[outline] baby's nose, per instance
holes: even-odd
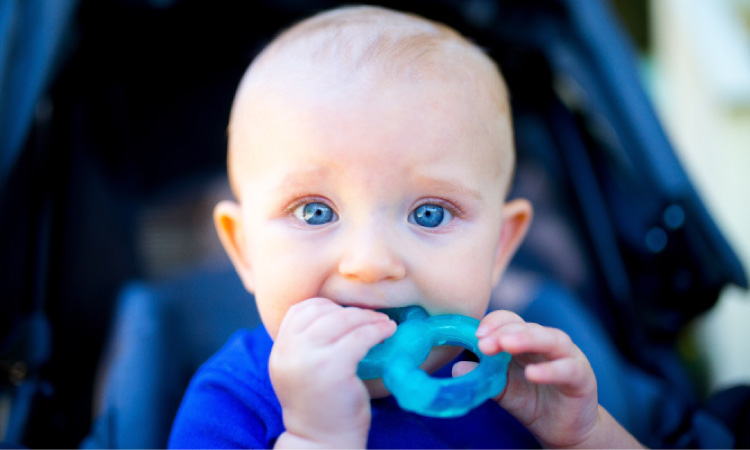
[[[366,230],[362,232],[355,233],[347,240],[339,266],[339,271],[345,278],[370,283],[388,280],[397,280],[403,278],[406,273],[406,267],[395,248],[395,243],[384,231]]]

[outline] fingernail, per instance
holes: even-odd
[[[483,337],[489,334],[489,327],[485,325],[481,325],[477,328],[476,332],[476,336],[479,338]]]

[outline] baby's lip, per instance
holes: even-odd
[[[340,305],[346,307],[354,307],[362,309],[377,310],[400,307],[402,304],[395,302],[383,302],[382,300],[377,302],[371,302],[359,300],[357,301],[335,301]]]
[[[382,310],[407,307],[407,306],[418,305],[420,302],[413,300],[393,300],[389,299],[384,301],[382,298],[375,299],[357,298],[356,300],[340,299],[333,298],[331,299],[343,307],[355,307],[363,309],[376,310]]]
[[[415,305],[411,305],[404,307],[388,308],[380,310],[379,311],[387,315],[399,325],[407,320],[414,319],[423,319],[429,317],[429,315],[422,306]]]
[[[330,299],[341,306],[350,307],[355,307],[363,309],[377,310],[380,309],[398,307],[414,304],[414,301],[408,301],[403,296],[391,295],[385,292],[375,292],[364,290],[340,290],[337,292],[321,292],[321,296]]]
[[[362,306],[361,304],[345,303],[338,303],[345,307],[356,307],[364,309],[376,310],[377,311],[387,315],[398,324],[400,324],[406,320],[412,318],[425,318],[429,316],[423,307],[412,301],[413,302],[402,302],[397,305],[399,306],[391,305],[382,307],[369,304]]]
[[[375,310],[413,305],[425,305],[420,290],[406,279],[399,282],[365,283],[352,282],[339,277],[331,277],[324,285],[319,288],[318,295],[328,298],[340,305]]]

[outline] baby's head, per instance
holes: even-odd
[[[432,314],[457,313],[479,318],[485,314],[491,292],[524,235],[532,213],[527,201],[504,201],[513,171],[514,153],[510,113],[505,85],[495,63],[454,30],[415,16],[373,7],[348,7],[320,14],[300,23],[278,36],[252,63],[238,89],[229,125],[229,176],[237,201],[219,203],[214,214],[221,239],[247,289],[254,293],[262,320],[273,339],[288,308],[311,297],[325,297],[343,305],[375,309],[419,304]]]

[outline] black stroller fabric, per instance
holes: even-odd
[[[515,194],[531,198],[538,213],[534,227],[541,228],[547,218],[563,218],[567,234],[539,240],[533,230],[510,269],[532,273],[577,299],[616,346],[624,361],[665,386],[670,397],[648,411],[668,415],[643,438],[650,445],[704,447],[731,445],[732,424],[725,427],[716,415],[701,408],[697,392],[675,349],[675,339],[688,322],[714,305],[722,288],[729,284],[748,287],[744,269],[712,220],[679,163],[642,88],[633,51],[604,0],[413,0],[369,2],[422,15],[450,24],[479,44],[499,63],[511,90],[519,164]],[[107,19],[122,17],[169,44],[216,45],[217,51],[186,48],[171,57],[193,70],[201,64],[195,54],[206,58],[200,70],[217,69],[200,80],[212,86],[204,92],[160,66],[157,51],[145,62],[130,54],[117,55],[126,62],[154,65],[153,78],[137,71],[99,80],[90,88],[74,83],[75,88],[93,97],[103,91],[120,103],[96,110],[96,132],[83,128],[94,137],[73,137],[68,155],[43,153],[30,163],[13,163],[3,169],[11,181],[2,180],[2,217],[11,217],[20,206],[9,193],[14,179],[35,171],[28,164],[46,167],[53,161],[77,173],[92,174],[93,181],[84,183],[74,176],[55,179],[68,185],[54,197],[64,206],[91,199],[101,179],[112,177],[120,182],[112,199],[125,200],[126,207],[101,210],[112,222],[125,223],[124,242],[132,244],[132,218],[119,222],[156,190],[223,164],[225,151],[212,140],[194,139],[184,123],[163,126],[144,149],[136,137],[152,113],[127,92],[157,92],[160,82],[178,86],[155,107],[172,112],[187,103],[180,95],[198,97],[206,106],[200,114],[209,129],[222,133],[234,87],[254,54],[281,27],[320,10],[345,4],[334,0],[279,0],[232,2],[118,0],[104,6],[81,0],[80,24],[97,22],[92,12],[107,10]],[[205,311],[205,305],[220,305],[228,311],[239,307],[246,325],[257,319],[241,286],[227,281],[227,272],[154,284],[138,283],[123,289],[115,315],[115,333],[110,348],[125,345],[107,364],[96,424],[84,445],[112,447],[165,447],[169,424],[185,384],[199,363],[239,324],[234,320],[208,320],[197,341],[212,344],[192,352],[148,347],[177,343],[176,320]],[[125,278],[138,276],[137,259],[113,240],[93,237],[87,245],[103,245],[115,255],[104,277],[97,277],[101,289],[76,291],[75,300],[83,305],[100,304],[103,293],[113,293]],[[12,312],[51,326],[53,331],[76,325],[53,314],[72,305],[48,292],[33,301],[19,288]],[[73,220],[57,205],[51,219],[28,214],[31,229]],[[192,143],[196,147],[176,164],[167,163],[174,154],[158,149]],[[237,30],[232,42],[210,41],[211,26]],[[16,388],[15,411],[31,411],[33,395],[20,395],[23,384]],[[43,423],[17,423],[16,439],[44,428]],[[54,262],[62,245],[39,244],[37,251]],[[30,268],[14,281],[32,284],[44,279],[36,271]],[[60,80],[56,95],[70,102],[61,89],[72,84],[75,71]],[[33,340],[48,349],[51,338],[45,325]],[[127,39],[148,48],[128,22],[115,29],[132,30]],[[149,385],[148,395],[129,397],[122,392]],[[581,266],[584,277],[570,277],[563,265]],[[158,356],[160,365],[173,364],[168,370],[148,370]],[[128,322],[145,318],[153,324],[151,328]],[[95,149],[100,141],[113,142],[111,148]],[[642,396],[659,403],[659,392]],[[227,289],[211,289],[212,283],[226,283]],[[76,115],[87,105],[73,102]],[[92,148],[95,158],[80,161]],[[180,24],[160,31],[159,24]],[[98,54],[88,64],[99,65]],[[45,447],[62,444],[43,441]],[[138,371],[139,377],[122,377]],[[99,97],[91,104],[101,106]]]
[[[488,29],[499,62],[511,85],[520,159],[535,162],[565,190],[558,200],[569,209],[562,214],[573,219],[578,229],[578,244],[586,249],[587,268],[593,275],[580,293],[600,316],[624,351],[645,368],[665,376],[679,371],[665,363],[663,347],[671,348],[678,333],[694,317],[713,306],[721,289],[729,282],[747,288],[747,280],[741,264],[719,232],[680,165],[642,88],[634,55],[603,2],[595,1],[501,2],[502,23]]]

